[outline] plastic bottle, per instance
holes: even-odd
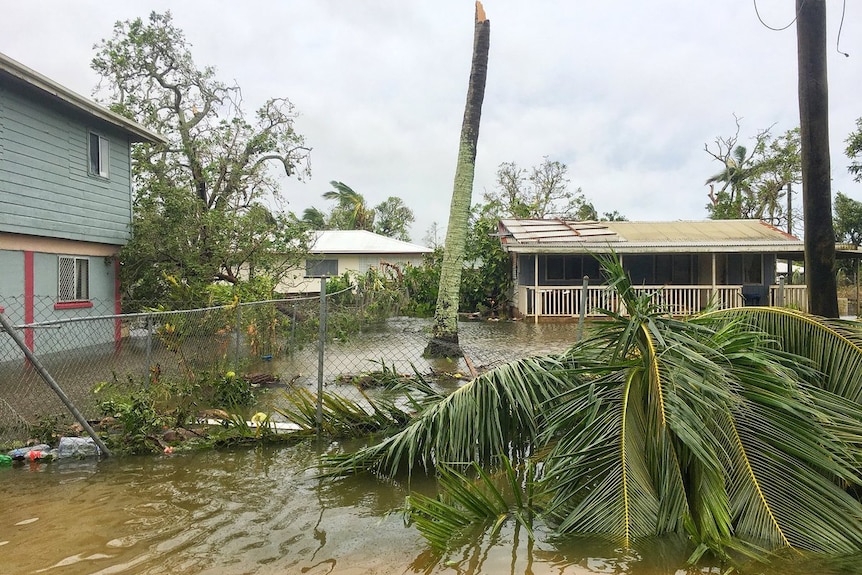
[[[41,462],[47,462],[52,460],[55,458],[55,454],[50,451],[35,450],[31,450],[28,455],[28,459],[32,462],[38,461]]]
[[[6,454],[14,460],[21,461],[30,458],[30,452],[34,451],[41,452],[50,452],[51,448],[48,444],[43,444],[13,449]]]
[[[12,459],[10,456],[6,455],[0,455],[0,467],[5,466],[10,466],[12,463]]]

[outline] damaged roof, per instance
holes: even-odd
[[[719,252],[764,251],[787,253],[801,253],[804,248],[802,240],[760,220],[715,220],[647,222],[627,221],[573,221],[557,219],[502,219],[499,225],[499,233],[504,249],[512,252],[531,253],[606,253],[613,251],[620,253],[681,252]]]

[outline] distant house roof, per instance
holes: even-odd
[[[427,247],[399,240],[364,230],[326,230],[312,232],[314,238],[308,251],[313,254],[420,254],[429,253],[434,251]]]
[[[165,139],[159,134],[150,130],[138,123],[97,104],[88,98],[80,95],[9,57],[0,52],[0,80],[8,81],[15,80],[36,90],[64,105],[113,125],[129,134],[132,142],[164,143]]]
[[[502,219],[499,226],[499,235],[504,248],[510,252],[533,253],[607,253],[613,251],[620,253],[718,252],[763,251],[792,254],[800,253],[805,249],[802,240],[760,220],[717,220],[646,222],[624,221],[585,221]]]

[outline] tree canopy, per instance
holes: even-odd
[[[147,18],[116,22],[112,37],[98,42],[92,68],[102,76],[96,94],[115,111],[133,119],[166,137],[168,145],[137,145],[132,152],[135,196],[132,240],[121,252],[125,285],[138,298],[163,300],[175,285],[182,284],[199,297],[213,281],[239,282],[240,269],[277,271],[285,259],[274,255],[297,245],[287,234],[295,232],[283,217],[267,207],[280,196],[274,166],[287,176],[300,178],[309,175],[309,148],[295,128],[296,109],[287,98],[269,98],[250,118],[244,110],[240,87],[218,81],[214,67],[197,67],[183,32],[174,26],[170,12],[152,13]]]
[[[584,196],[580,187],[573,191],[569,189],[568,166],[562,162],[550,160],[548,156],[544,156],[542,162],[527,169],[519,167],[515,162],[503,162],[498,166],[495,189],[485,192],[484,199],[490,210],[504,215],[504,217],[541,219],[554,217],[577,220],[594,220],[598,218],[595,208]]]
[[[845,152],[847,156],[851,161],[847,171],[854,175],[854,180],[858,182],[862,182],[862,118],[856,119],[856,130],[851,133],[847,138]]]
[[[836,239],[837,242],[849,243],[857,246],[862,245],[862,203],[847,196],[838,191],[835,198],[833,207],[834,213],[834,224]]]
[[[710,185],[709,202],[706,207],[711,219],[764,219],[780,228],[787,228],[788,216],[793,224],[799,216],[787,210],[787,189],[789,184],[801,183],[801,155],[798,127],[776,137],[772,133],[770,128],[759,131],[753,138],[753,142],[749,147],[740,143],[740,119],[736,118],[737,133],[729,137],[717,137],[712,146],[704,145],[705,152],[722,165],[722,169],[707,179],[706,184]]]
[[[374,207],[375,216],[374,232],[386,236],[405,241],[410,241],[410,226],[415,222],[415,216],[413,210],[408,207],[400,197],[395,196],[391,196]]]

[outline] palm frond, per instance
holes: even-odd
[[[816,369],[816,374],[806,374],[806,380],[814,377],[818,386],[858,403],[862,403],[862,378],[858,377],[862,370],[862,325],[854,322],[823,318],[784,308],[770,307],[746,307],[712,312],[707,316],[726,319],[739,318],[753,328],[771,335],[780,345],[780,350],[802,358]]]
[[[525,529],[530,539],[534,537],[532,530],[533,514],[531,493],[535,472],[532,464],[528,459],[521,472],[516,471],[507,457],[501,457],[501,472],[493,476],[474,463],[471,467],[477,479],[471,478],[449,465],[441,465],[438,469],[438,483],[442,493],[435,498],[419,494],[408,495],[405,510],[405,517],[415,525],[434,549],[440,551],[447,549],[452,541],[458,539],[470,527],[477,529],[491,529],[492,534],[496,534],[507,520],[512,519]]]
[[[517,463],[538,447],[537,439],[545,424],[544,408],[548,402],[559,396],[582,378],[581,369],[553,355],[517,360],[498,367],[477,377],[422,413],[405,429],[375,445],[367,447],[355,453],[326,456],[322,463],[331,475],[349,474],[369,470],[387,477],[394,477],[400,469],[412,470],[417,465],[427,471],[442,463],[477,463],[492,464],[501,454],[513,457]]]

